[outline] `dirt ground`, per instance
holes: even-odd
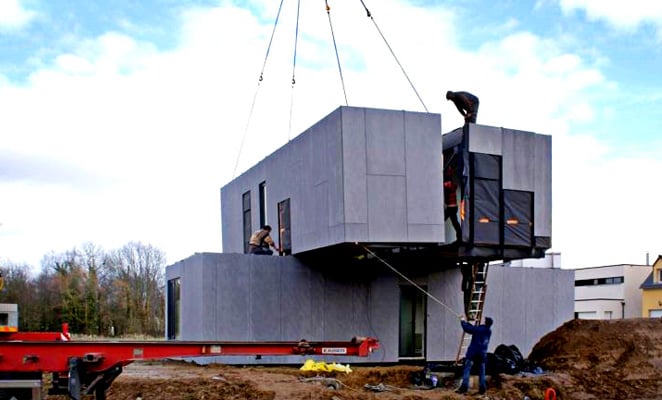
[[[486,396],[478,396],[474,387],[467,396],[453,393],[455,380],[449,379],[446,388],[423,389],[412,385],[411,374],[422,370],[422,366],[384,366],[374,367],[351,365],[353,373],[319,374],[325,377],[332,377],[340,381],[340,388],[333,390],[321,382],[303,382],[303,378],[315,377],[316,373],[302,373],[297,366],[279,367],[254,366],[242,367],[221,365],[199,366],[178,362],[136,363],[129,365],[108,391],[108,399],[129,400],[188,400],[239,399],[262,400],[340,400],[373,399],[386,400],[401,399],[405,400],[482,398],[495,400],[544,399],[545,389],[554,388],[558,399],[596,400],[613,399],[638,399],[643,400],[662,399],[662,319],[635,319],[631,320],[600,321],[573,320],[542,338],[528,358],[544,368],[545,373],[538,375],[498,375],[490,379]],[[371,389],[385,389],[377,392]]]

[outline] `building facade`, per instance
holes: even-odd
[[[619,319],[640,317],[642,308],[642,292],[640,287],[650,272],[650,266],[621,264],[615,265],[575,269],[575,317],[582,319]]]
[[[388,363],[411,359],[434,361],[454,360],[459,349],[461,330],[458,317],[446,308],[462,313],[461,275],[456,267],[441,268],[437,265],[418,265],[417,270],[407,272],[408,277],[444,305],[439,304],[376,260],[361,262],[307,264],[295,257],[275,257],[238,254],[199,253],[168,267],[166,274],[169,288],[177,288],[175,292],[168,291],[169,305],[165,323],[171,339],[191,340],[262,341],[333,340],[348,341],[354,336],[371,336],[379,339],[381,348],[365,360],[334,358],[338,362]],[[490,352],[500,343],[515,344],[526,356],[541,337],[572,318],[572,291],[573,271],[569,270],[491,266],[488,273],[488,288],[484,315],[494,319]],[[217,362],[241,364],[270,363],[302,363],[301,356],[286,357],[236,357],[203,359],[198,362]],[[391,264],[404,270],[406,266]]]
[[[551,246],[551,136],[470,123],[442,136],[440,114],[347,107],[341,107],[220,189],[224,253],[200,253],[167,267],[167,337],[176,340],[349,340],[352,335],[378,337],[382,349],[363,362],[394,362],[407,359],[430,360],[455,360],[461,332],[458,317],[464,310],[460,265],[485,264],[497,260],[542,257]],[[573,272],[554,268],[514,268],[490,266],[484,314],[495,318],[492,348],[500,343],[515,344],[526,354],[540,337],[573,317]],[[267,224],[272,226],[274,239],[280,248],[282,257],[246,254],[251,233]],[[300,362],[300,359],[264,358],[231,358],[221,362],[237,363]]]
[[[650,273],[641,286],[642,292],[642,317],[658,318],[662,317],[662,255],[660,255],[652,265]]]

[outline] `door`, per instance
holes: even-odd
[[[401,286],[399,326],[399,358],[423,358],[425,345],[426,309],[426,298],[423,292],[413,286]]]
[[[179,277],[168,281],[167,288],[167,335],[168,339],[177,339],[180,337],[181,301],[181,285]]]
[[[288,198],[278,203],[278,225],[279,231],[278,235],[279,239],[279,245],[281,249],[282,255],[290,255],[292,251],[291,234],[290,207],[290,199]]]

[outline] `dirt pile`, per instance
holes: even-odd
[[[607,321],[571,320],[553,332],[543,337],[535,347],[528,359],[539,363],[547,370],[567,375],[571,378],[571,382],[563,390],[567,398],[578,399],[662,399],[662,323],[662,319],[629,319]]]

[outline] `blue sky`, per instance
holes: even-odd
[[[63,251],[90,241],[110,249],[136,239],[164,249],[170,263],[200,251],[221,251],[220,187],[231,179],[239,153],[238,172],[245,170],[345,102],[323,2],[302,2],[295,89],[291,85],[296,1],[285,0],[262,82],[257,86],[279,1],[150,0],[120,1],[0,0],[0,259],[37,264],[48,251]],[[464,0],[432,1],[381,0],[365,2],[430,112],[441,113],[444,133],[463,124],[458,112],[442,97],[447,90],[468,90],[481,97],[479,123],[553,135],[553,250],[562,253],[563,266],[569,268],[621,263],[644,263],[646,251],[653,258],[662,253],[660,200],[662,99],[662,3],[651,1],[562,0],[510,1]],[[359,2],[329,0],[349,105],[422,111],[422,107]],[[259,90],[252,118],[248,118],[255,90]],[[239,154],[243,133],[247,139]]]

